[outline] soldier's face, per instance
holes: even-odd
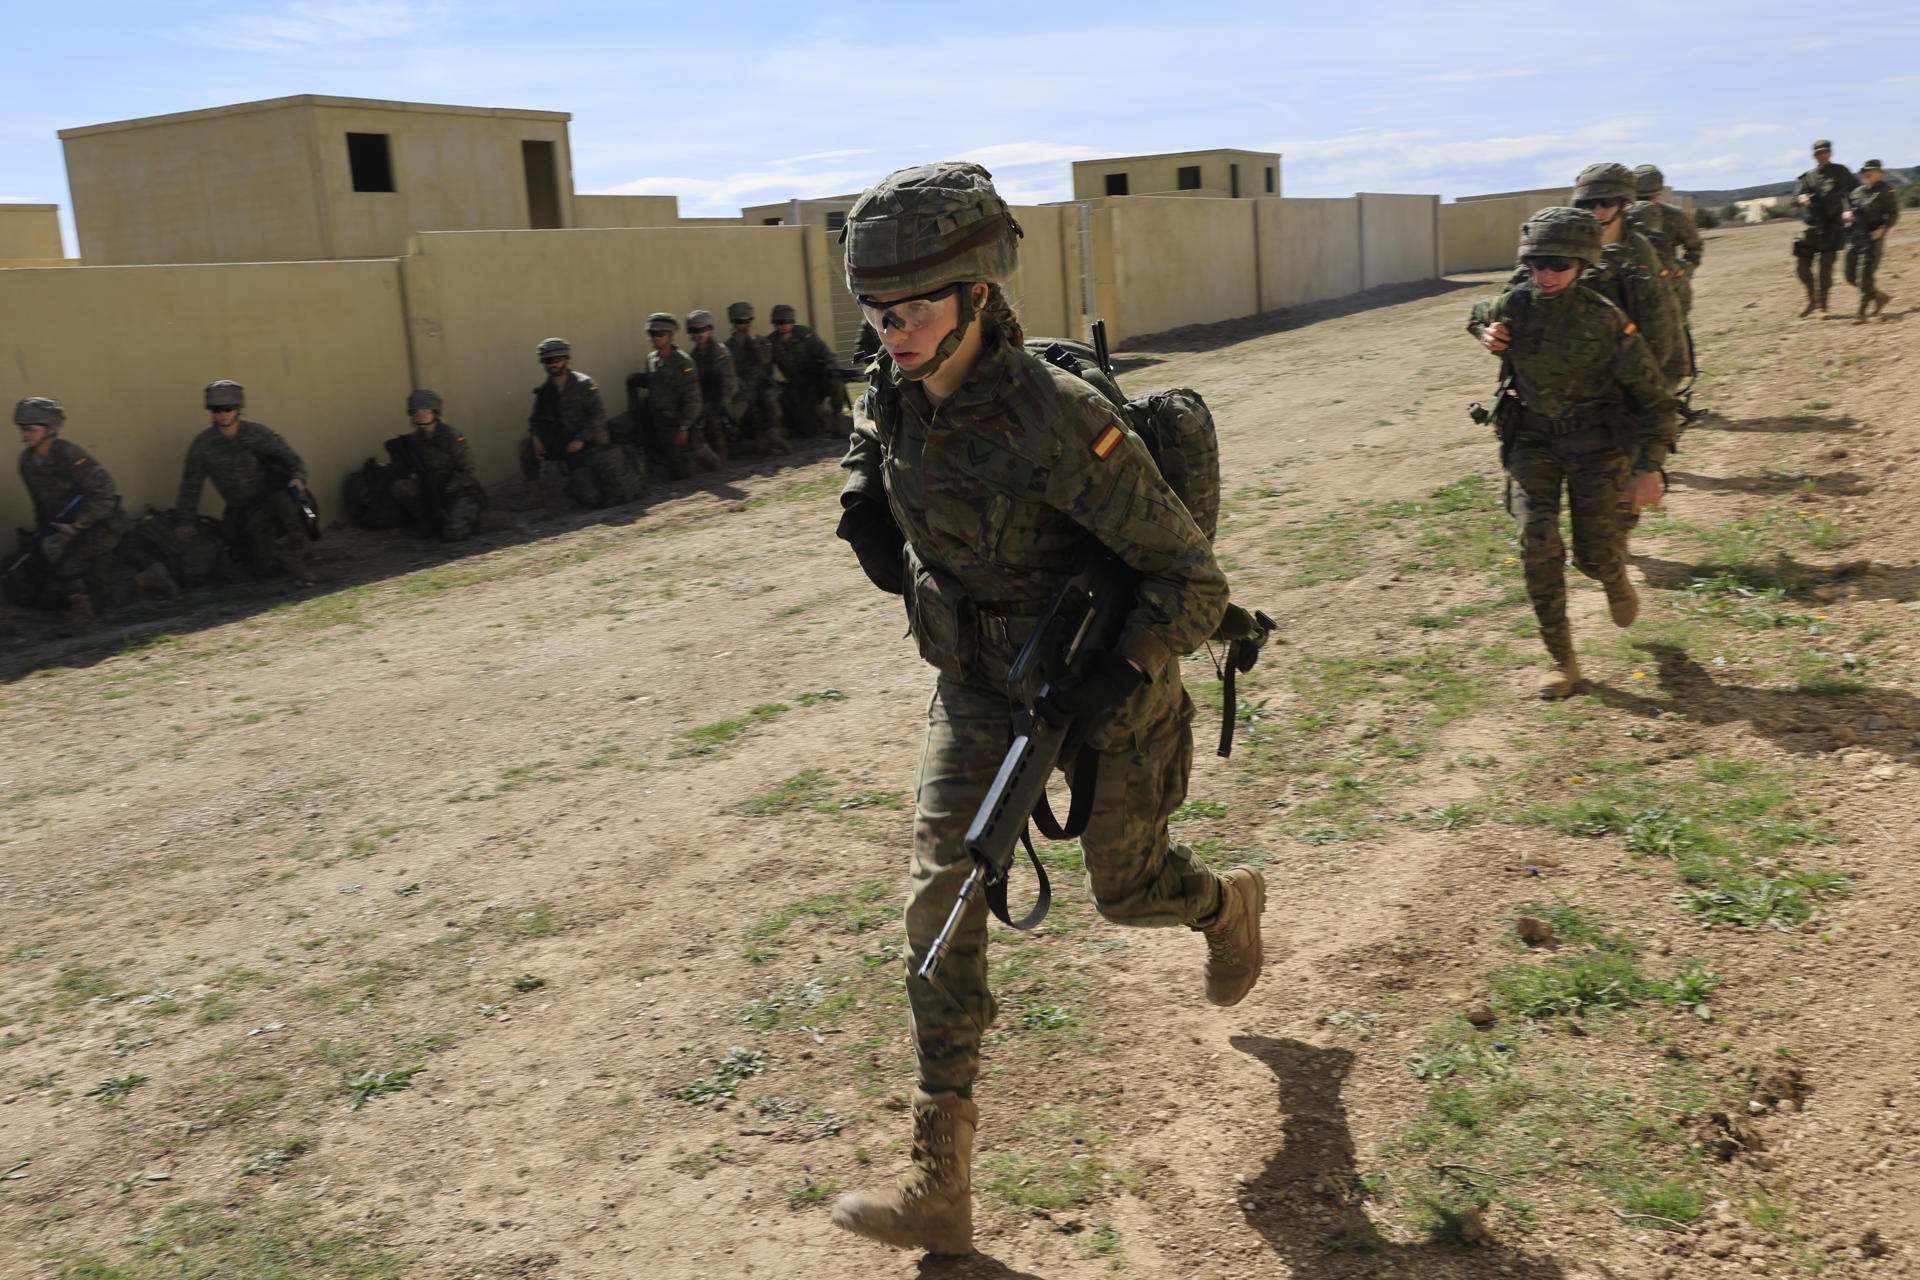
[[[19,427],[21,441],[23,448],[36,449],[45,441],[52,439],[53,435],[52,430],[42,424],[28,424]]]
[[[1816,165],[1824,165],[1830,162],[1832,154],[1830,150],[1821,150],[1813,152],[1813,158]]]
[[[708,326],[699,328],[691,328],[687,331],[696,345],[704,345],[710,340],[712,333],[712,328]]]
[[[751,336],[753,323],[753,318],[732,321],[734,335],[745,337]]]
[[[542,361],[543,367],[550,378],[557,379],[563,378],[568,369],[569,357],[564,356],[548,357]]]
[[[436,411],[428,408],[418,408],[411,411],[409,415],[410,421],[417,426],[431,426],[437,421]]]
[[[1563,270],[1551,270],[1538,264],[1531,267],[1532,277],[1537,289],[1543,294],[1552,295],[1563,291],[1568,288],[1579,274],[1581,264],[1577,262]]]
[[[213,425],[223,437],[232,438],[236,435],[241,411],[240,407],[218,408],[210,410]]]
[[[790,335],[794,322],[790,320],[775,321],[773,327],[776,332],[784,337]]]
[[[1878,183],[1882,176],[1882,171],[1875,169],[1864,169],[1859,172],[1862,185],[1870,187]]]
[[[664,330],[650,330],[649,337],[656,352],[663,351],[672,343],[672,332]]]

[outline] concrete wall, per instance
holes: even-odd
[[[525,228],[531,225],[521,142],[531,140],[553,145],[559,223],[570,226],[572,193],[566,114],[301,96],[61,131],[82,255],[91,264],[290,261],[398,255],[414,231],[480,228]],[[350,132],[388,135],[394,192],[354,192],[345,135]]]
[[[1571,205],[1571,186],[1495,193],[1456,197],[1456,203],[1470,203],[1483,201],[1504,200],[1532,201],[1528,213],[1543,207]]]
[[[41,394],[61,400],[67,412],[66,435],[94,451],[113,476],[130,514],[173,505],[186,445],[209,421],[200,396],[207,381],[229,377],[248,387],[249,416],[280,431],[306,459],[329,520],[343,512],[340,484],[346,473],[404,425],[404,396],[410,387],[399,265],[392,261],[213,266],[67,267],[0,271],[0,401]],[[20,484],[0,482],[0,531],[27,524],[31,515]],[[222,505],[209,486],[201,510],[216,514]]]
[[[677,196],[627,195],[588,195],[576,194],[573,198],[573,219],[571,225],[580,228],[626,228],[671,227],[680,225]]]
[[[1224,200],[1169,200],[1117,197],[1095,202],[1096,317],[1107,319],[1110,338],[1115,344],[1130,336],[1252,314],[1260,310],[1259,275],[1255,229],[1256,202]]]
[[[611,414],[625,408],[624,376],[645,366],[645,316],[659,309],[681,316],[700,306],[720,314],[730,301],[754,301],[764,333],[772,304],[791,302],[803,322],[820,329],[831,323],[830,281],[822,231],[816,228],[742,228],[433,233],[417,237],[418,252],[402,261],[415,385],[430,386],[445,396],[448,416],[468,433],[482,477],[492,481],[511,475],[540,369],[532,353],[538,340],[563,335],[574,345],[575,366],[598,379]]]
[[[63,242],[58,220],[58,206],[54,204],[0,204],[0,260],[55,260],[64,258]]]
[[[1258,233],[1260,296],[1262,310],[1282,309],[1358,292],[1362,288],[1361,259],[1357,200],[1350,198],[1286,198],[1256,201],[1256,225]]]
[[[1220,149],[1216,150],[1099,159],[1072,163],[1075,201],[1107,198],[1106,179],[1109,174],[1125,173],[1129,180],[1128,196],[1178,192],[1178,170],[1183,167],[1199,166],[1200,188],[1227,198],[1231,189],[1231,165],[1239,165],[1239,199],[1281,195],[1281,156],[1273,153]],[[1270,193],[1265,186],[1265,169],[1272,168],[1274,189]]]
[[[1441,250],[1438,223],[1439,200],[1438,196],[1363,193],[1358,196],[1363,289],[1433,278],[1441,274]]]
[[[844,215],[859,200],[857,195],[812,199],[797,199],[742,208],[740,221],[747,226],[777,225],[828,225],[830,213]]]

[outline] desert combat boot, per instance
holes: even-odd
[[[914,1118],[913,1165],[889,1190],[876,1193],[851,1193],[838,1200],[830,1216],[834,1225],[879,1242],[901,1248],[918,1248],[934,1254],[965,1255],[972,1252],[970,1166],[979,1113],[977,1104],[952,1092],[931,1093],[915,1088],[912,1101]]]
[[[1637,593],[1624,571],[1616,577],[1603,582],[1611,619],[1615,625],[1622,628],[1631,627],[1637,621],[1639,602]]]
[[[1204,968],[1206,997],[1211,1004],[1224,1007],[1235,1005],[1253,988],[1261,973],[1264,959],[1261,924],[1266,898],[1263,875],[1253,868],[1235,867],[1222,876],[1220,908],[1211,921],[1198,927],[1207,940],[1208,958]]]

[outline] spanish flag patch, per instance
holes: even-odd
[[[1118,425],[1109,425],[1094,442],[1092,448],[1098,458],[1107,459],[1123,438],[1124,432]]]
[[[1623,329],[1624,335],[1631,335],[1637,332],[1637,327],[1633,322],[1628,322]]]

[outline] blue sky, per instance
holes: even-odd
[[[1457,195],[1559,184],[1592,160],[1659,163],[1680,189],[1732,187],[1790,177],[1805,166],[1808,141],[1830,135],[1843,164],[1876,154],[1893,166],[1920,163],[1920,78],[1901,54],[1920,38],[1920,6],[1909,0],[1867,0],[1851,5],[1604,0],[1595,3],[1247,4],[1226,0],[1178,12],[1172,4],[896,3],[859,8],[751,1],[667,4],[297,0],[17,5],[8,15],[7,109],[0,121],[0,200],[69,203],[57,129],[301,92],[569,111],[577,191],[678,194],[685,215],[734,214],[741,205],[856,190],[895,167],[958,155],[981,160],[1017,202],[1066,198],[1071,159],[1225,146],[1283,152],[1284,195],[1406,191]]]

